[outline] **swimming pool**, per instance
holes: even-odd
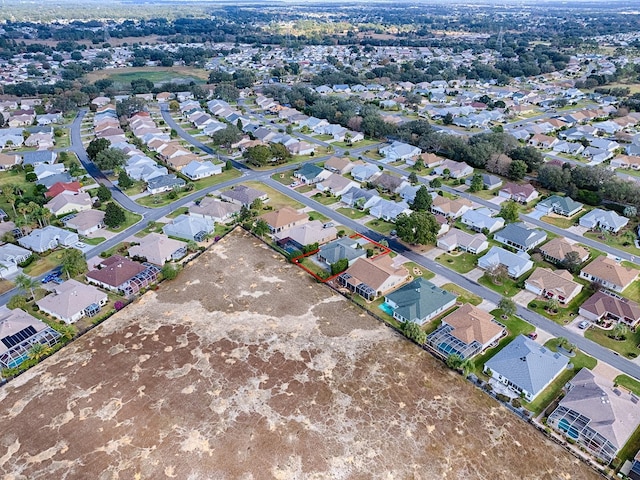
[[[386,303],[382,303],[379,307],[379,309],[380,309],[389,315],[393,317],[393,314],[394,310],[390,305]]]

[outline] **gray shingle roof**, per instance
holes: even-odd
[[[419,320],[425,318],[452,301],[456,299],[456,295],[441,289],[422,278],[417,278],[410,283],[391,293],[385,296],[399,306],[394,312],[402,317],[411,321],[415,319]]]
[[[535,396],[568,365],[569,359],[562,354],[553,352],[522,335],[519,335],[485,364],[490,370],[505,377],[512,383]]]

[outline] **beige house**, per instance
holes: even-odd
[[[377,256],[379,257],[365,258],[359,258],[342,274],[338,278],[339,284],[360,295],[367,300],[371,300],[377,297],[385,294],[396,288],[409,279],[409,273],[404,266],[395,266],[393,258],[388,255]]]
[[[590,255],[587,249],[578,245],[569,243],[567,240],[561,237],[557,237],[539,247],[541,253],[546,260],[552,263],[557,264],[561,263],[569,253],[573,252],[577,253],[581,262],[587,261]]]
[[[162,234],[156,233],[152,233],[140,239],[140,244],[132,247],[128,250],[131,257],[138,256],[136,257],[146,258],[146,261],[161,266],[167,262],[182,259],[187,253],[187,243],[179,240],[172,239]]]
[[[298,212],[298,211],[290,207],[284,207],[278,210],[266,213],[259,217],[266,222],[270,229],[271,233],[278,233],[284,230],[289,229],[302,224],[308,222],[309,218],[307,214]]]
[[[9,155],[0,152],[0,170],[7,170],[20,163],[21,161],[21,156],[14,154]]]
[[[92,205],[92,201],[90,195],[87,193],[81,192],[79,193],[64,191],[48,202],[45,206],[55,215],[61,215],[73,212],[79,212],[91,209]]]
[[[190,206],[189,211],[190,215],[210,220],[219,223],[223,223],[228,221],[232,218],[234,214],[239,213],[242,207],[236,203],[224,202],[216,198],[210,197],[204,197],[199,204]]]
[[[440,327],[427,337],[427,345],[440,355],[446,357],[451,354],[459,354],[464,360],[480,353],[498,341],[506,332],[505,327],[496,321],[491,314],[470,304],[465,304],[444,318]]]
[[[356,165],[361,165],[365,163],[361,161],[355,162],[351,162],[348,158],[344,157],[337,157],[333,156],[324,163],[324,168],[328,170],[342,175],[350,172]]]
[[[432,213],[442,215],[447,218],[458,218],[471,209],[473,205],[471,201],[463,198],[453,199],[438,195],[433,200],[431,208]]]
[[[321,245],[336,239],[337,237],[337,229],[333,226],[327,226],[318,220],[309,221],[288,229],[283,230],[275,234],[274,237],[280,245],[291,243],[300,249],[305,246],[317,243]]]
[[[627,288],[638,276],[638,270],[622,266],[615,261],[607,257],[598,257],[584,267],[580,273],[580,277],[590,281],[599,283],[604,287],[617,292],[621,292]]]
[[[54,291],[36,303],[41,310],[68,324],[73,323],[85,316],[93,316],[107,303],[108,297],[106,293],[93,286],[83,284],[75,280],[71,279],[55,287]]]
[[[558,270],[554,271],[543,267],[538,267],[525,282],[525,288],[530,291],[538,295],[548,299],[557,299],[560,304],[567,304],[582,291],[582,285],[574,281],[571,273],[565,270]]]
[[[104,227],[104,222],[105,211],[90,209],[78,213],[78,214],[64,223],[66,227],[76,230],[79,235],[88,235]]]

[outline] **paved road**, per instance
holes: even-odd
[[[71,146],[69,150],[75,153],[85,169],[98,183],[107,186],[112,192],[113,199],[129,211],[144,215],[150,210],[147,207],[141,206],[127,196],[107,178],[102,171],[98,169],[94,163],[89,158],[83,145],[81,135],[81,124],[83,117],[87,114],[87,109],[81,109],[71,125]]]
[[[323,205],[267,177],[260,178],[264,183],[303,204],[310,207],[334,221],[377,241],[386,240],[391,248],[414,262],[460,286],[474,294],[497,304],[502,297],[495,292],[443,266],[438,263],[410,250],[403,244],[395,239],[386,237]],[[517,314],[526,321],[556,337],[565,337],[572,343],[576,344],[580,350],[606,363],[623,372],[636,378],[640,378],[640,366],[585,338],[542,316],[523,307],[518,306]]]
[[[612,255],[640,265],[640,257],[626,252],[597,241],[555,226],[526,214],[520,214],[520,219],[525,222],[538,226],[559,236],[569,238],[575,241]],[[490,201],[467,192],[462,192],[443,184],[439,189],[457,195],[467,198],[481,205],[494,210],[499,210],[500,206]],[[363,160],[376,165],[382,166],[386,169],[401,175],[406,176],[407,172],[400,168],[393,166],[384,164],[380,162],[364,156]],[[424,184],[428,183],[424,177],[418,177]]]

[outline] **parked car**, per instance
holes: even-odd
[[[585,320],[586,321],[581,321],[578,325],[579,328],[584,330],[588,328],[590,324],[591,323]]]
[[[536,340],[538,336],[537,331],[536,333],[535,331],[528,334],[527,333],[527,337],[533,340]]]

